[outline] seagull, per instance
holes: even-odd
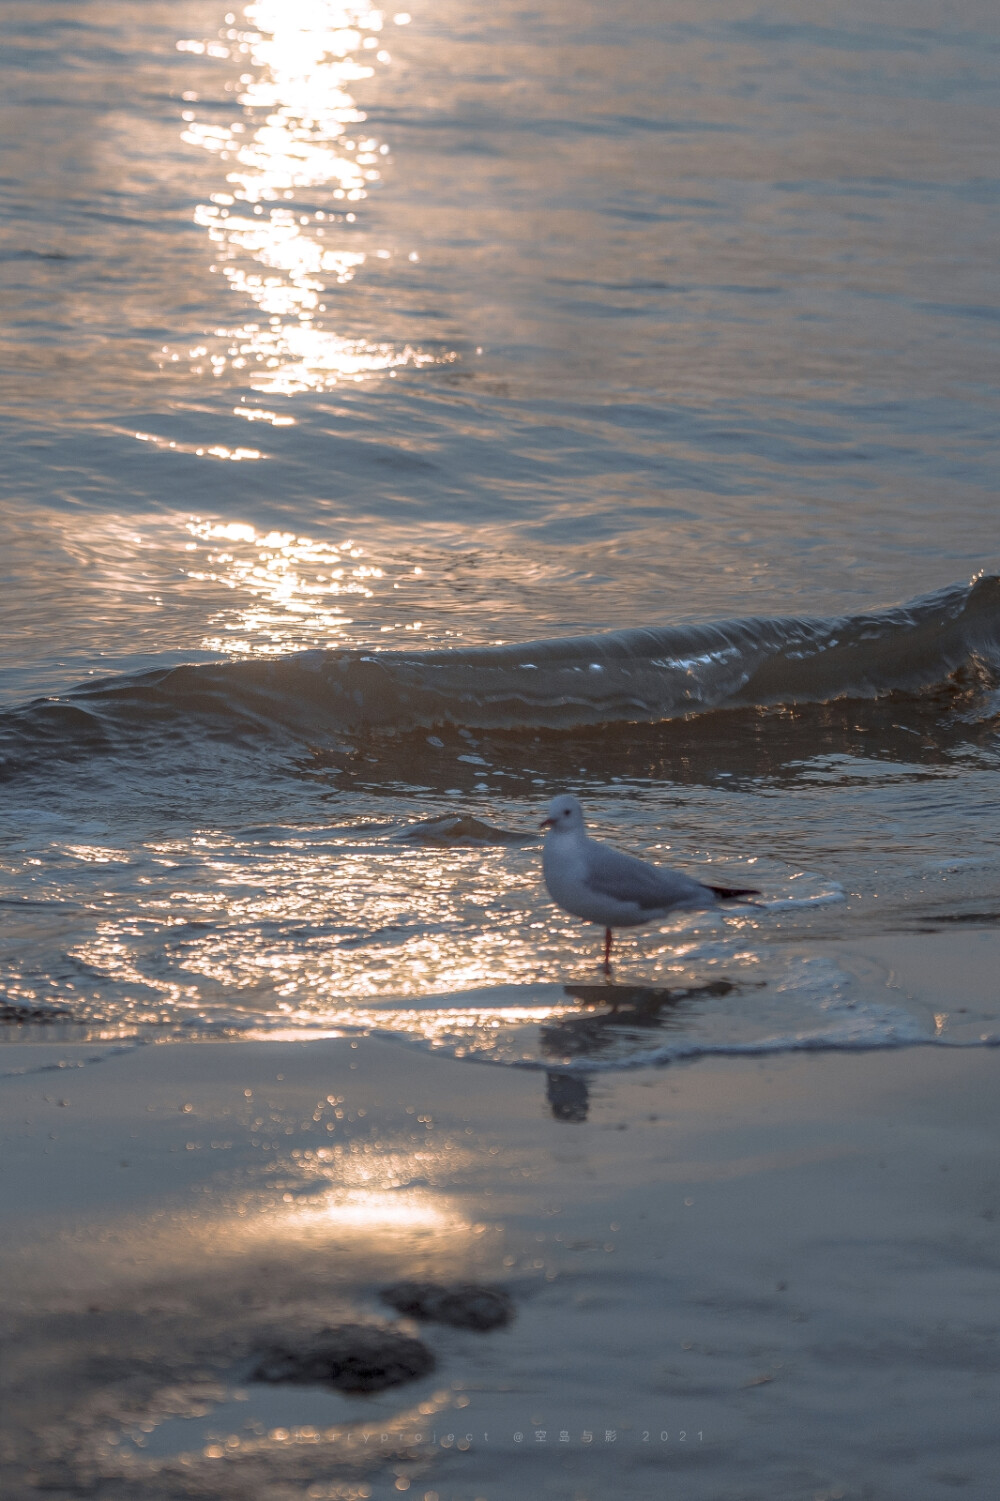
[[[604,970],[609,973],[614,928],[638,926],[661,919],[675,911],[704,909],[758,895],[755,889],[705,885],[680,872],[659,868],[594,840],[587,835],[581,803],[571,795],[559,795],[551,801],[541,828],[547,831],[543,851],[543,875],[549,895],[555,904],[578,918],[605,926]]]

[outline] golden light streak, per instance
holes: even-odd
[[[186,530],[210,549],[189,578],[221,585],[238,596],[238,603],[215,612],[207,623],[226,634],[210,634],[201,641],[204,649],[235,655],[283,655],[291,649],[329,645],[352,621],[339,601],[345,597],[372,598],[372,585],[384,577],[383,569],[360,561],[365,554],[349,539],[338,544],[274,530],[264,533],[245,523],[218,523],[193,518]]]
[[[336,294],[365,267],[369,253],[357,245],[354,229],[360,206],[380,180],[390,146],[369,132],[351,90],[392,59],[381,43],[386,22],[382,12],[363,0],[260,0],[247,6],[238,25],[227,25],[216,44],[187,38],[176,43],[179,50],[238,62],[241,117],[224,123],[184,110],[182,140],[228,164],[224,187],[195,208],[194,222],[206,231],[213,248],[212,271],[226,278],[233,294],[257,307],[257,318],[214,331],[215,351],[207,345],[187,352],[195,373],[234,374],[255,392],[286,397],[454,357],[432,355],[406,344],[345,337],[328,326],[325,314],[334,314]],[[181,360],[181,352],[161,350],[162,363]],[[379,248],[377,258],[390,260],[395,252]],[[410,17],[400,12],[393,24],[406,24]]]

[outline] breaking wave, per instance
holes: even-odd
[[[483,730],[574,730],[609,724],[646,724],[723,709],[821,703],[840,698],[872,699],[894,692],[915,693],[942,683],[960,669],[976,665],[993,683],[1000,665],[1000,577],[984,576],[889,609],[834,618],[785,617],[736,619],[713,624],[629,629],[610,633],[468,649],[413,651],[316,650],[283,658],[171,667],[89,683],[56,698],[40,699],[0,715],[0,765],[13,770],[29,756],[63,756],[115,748],[134,736],[205,734],[228,739],[279,732],[307,742],[374,731],[403,732],[446,725]]]

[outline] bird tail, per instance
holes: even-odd
[[[707,888],[721,901],[735,901],[760,895],[759,890],[752,888],[736,888],[713,886]]]

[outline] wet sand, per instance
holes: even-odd
[[[227,1501],[414,1496],[445,1501],[679,1496],[697,1501],[983,1496],[994,1494],[1000,1193],[994,1148],[1000,1115],[995,1052],[928,1050],[721,1060],[588,1078],[472,1065],[369,1039],[147,1045],[75,1067],[106,1047],[49,1043],[5,1047],[3,1069],[45,1069],[2,1080],[4,1245],[2,1253],[3,1388],[1,1493],[4,1497],[223,1498]],[[271,1340],[357,1320],[386,1320],[423,1339],[437,1362],[430,1375],[372,1396],[250,1382],[254,1352]],[[380,1285],[406,1278],[492,1283],[511,1293],[517,1314],[509,1326],[482,1333],[401,1319],[377,1297]]]

